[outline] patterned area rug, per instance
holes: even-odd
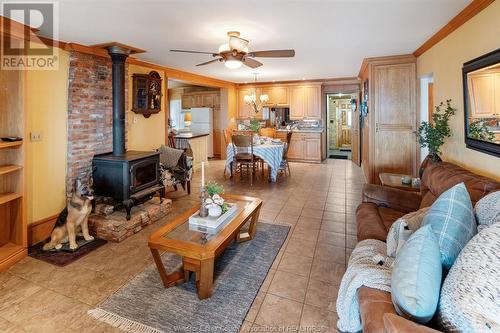
[[[90,316],[128,332],[154,333],[161,332],[238,332],[249,309],[274,260],[287,236],[290,226],[258,223],[255,239],[240,244],[233,242],[215,262],[215,279],[212,297],[201,301],[197,298],[196,288],[193,280],[175,287],[164,289],[155,265],[152,265],[145,270],[94,309],[89,311]],[[165,254],[161,257],[168,268],[178,267],[181,261],[179,257],[171,254]]]

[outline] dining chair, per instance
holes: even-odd
[[[173,133],[169,133],[168,136],[168,147],[176,149],[176,143],[175,134]]]
[[[269,127],[265,128],[260,128],[259,130],[259,134],[260,136],[264,136],[272,138],[276,138],[276,129],[272,127]]]
[[[290,146],[291,139],[293,132],[289,131],[291,132],[287,132],[286,141],[285,148],[284,146],[282,161],[280,167],[280,171],[283,171],[286,176],[286,172],[288,169],[288,175],[291,175],[290,168],[287,155],[288,155],[288,151]]]
[[[233,135],[231,138],[232,143],[233,155],[233,159],[231,167],[231,180],[238,169],[239,169],[240,177],[243,172],[243,167],[246,166],[247,172],[251,173],[250,174],[250,185],[253,186],[253,178],[256,171],[256,167],[258,160],[254,155],[253,144],[253,140],[252,136],[248,135]]]

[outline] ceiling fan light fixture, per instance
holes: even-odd
[[[219,54],[220,53],[230,51],[230,47],[228,43],[227,43],[220,45],[218,49]]]
[[[230,69],[238,69],[242,66],[242,62],[238,60],[229,60],[229,59],[224,62],[224,64],[225,66]]]

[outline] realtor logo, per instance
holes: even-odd
[[[58,55],[59,49],[52,46],[52,41],[58,41],[58,7],[56,2],[26,2],[4,1],[1,4],[3,20],[2,27],[1,54],[1,70],[58,70]],[[24,29],[23,25],[31,28],[29,29]]]

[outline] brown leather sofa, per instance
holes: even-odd
[[[464,182],[474,205],[481,198],[489,193],[500,189],[500,182],[481,176],[450,163],[442,162],[425,168],[420,193],[401,190],[393,188],[370,184],[366,184],[363,189],[363,201],[359,206],[356,213],[358,242],[365,239],[376,239],[385,241],[390,226],[400,217],[406,214],[431,205],[442,193],[460,182]],[[364,333],[401,332],[437,332],[431,328],[417,324],[398,316],[392,303],[390,293],[362,286],[358,294],[362,324]]]

